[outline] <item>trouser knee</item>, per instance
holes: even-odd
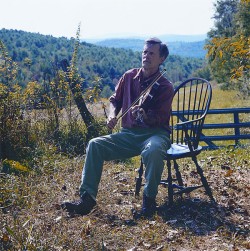
[[[145,162],[155,162],[162,161],[164,158],[163,154],[160,152],[162,151],[156,148],[151,148],[147,150],[142,152],[142,154],[141,154],[144,161]]]
[[[99,136],[98,138],[94,138],[89,141],[87,147],[86,152],[96,150],[99,148],[100,144],[98,144],[98,141],[100,141]]]

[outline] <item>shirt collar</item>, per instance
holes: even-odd
[[[138,79],[140,81],[144,80],[143,79],[142,67],[141,69],[140,67],[137,73],[133,79],[136,80],[134,79]],[[158,71],[153,74],[146,79],[146,81],[152,80],[156,75],[157,77],[157,73],[158,75],[160,71],[158,68]]]
[[[139,68],[138,72],[137,73],[134,77],[133,79],[135,80],[136,79],[141,80],[142,78],[142,68]]]

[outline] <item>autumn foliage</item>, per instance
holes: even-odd
[[[250,45],[249,15],[250,7],[250,0],[231,0],[233,1],[225,0],[221,0],[216,3],[215,28],[208,33],[210,37],[205,47],[208,51],[207,55],[211,69],[216,80],[220,83],[225,83],[230,86],[240,90],[246,96],[250,96],[249,78],[250,80],[250,55],[249,51]]]

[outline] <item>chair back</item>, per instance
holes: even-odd
[[[172,114],[170,124],[171,122],[172,136],[171,134],[172,143],[181,144],[185,144],[189,146],[190,151],[194,150],[198,148],[203,125],[204,123],[205,117],[209,108],[212,96],[212,91],[211,84],[207,80],[200,78],[192,78],[185,81],[175,88],[175,92],[172,105]]]

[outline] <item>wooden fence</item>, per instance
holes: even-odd
[[[250,109],[250,108],[228,108],[224,109],[210,109],[207,114],[205,122],[200,140],[208,144],[204,148],[212,149],[216,149],[225,146],[229,146],[226,144],[220,145],[215,142],[222,141],[233,141],[234,143],[229,145],[236,147],[240,145],[240,140],[249,140],[249,146],[250,144],[250,115],[249,116],[246,122],[242,122],[239,115],[243,113],[250,114]],[[218,123],[206,124],[206,120],[209,121],[209,115],[218,115],[227,114],[232,117],[227,119],[229,121],[234,121],[232,122],[228,122],[220,121],[220,119],[218,116]],[[215,129],[225,129],[227,128],[233,128],[233,134],[229,135],[221,130],[222,134],[218,135],[209,135],[205,135],[206,130]],[[248,128],[242,134],[242,128]],[[173,110],[173,115],[175,115],[174,112]]]

